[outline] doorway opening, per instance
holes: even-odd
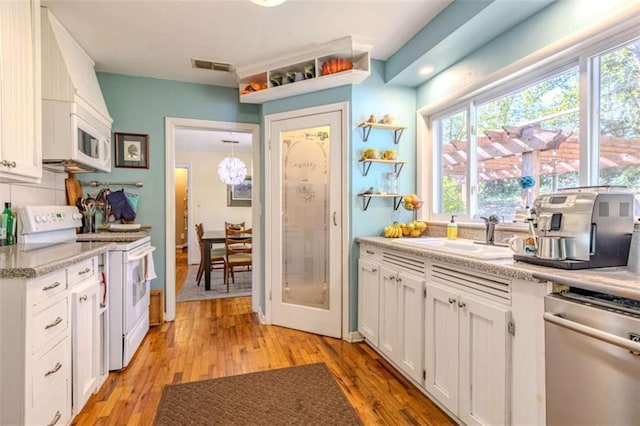
[[[185,239],[188,249],[187,261],[190,266],[195,264],[196,269],[200,261],[200,253],[195,225],[202,222],[206,230],[215,230],[224,231],[224,221],[233,221],[237,218],[251,224],[254,234],[254,246],[260,247],[260,225],[259,193],[260,183],[259,126],[255,124],[172,118],[168,117],[165,122],[166,148],[166,204],[167,222],[166,243],[167,250],[166,257],[166,320],[174,320],[177,288],[176,281],[176,253],[174,248],[179,244],[180,233],[176,231],[177,217],[185,212],[176,209],[176,165],[189,165],[191,177],[187,186],[186,225]],[[251,172],[250,206],[235,207],[227,204],[227,186],[220,181],[217,174],[217,168],[220,161],[231,153],[229,146],[218,142],[222,139],[244,139],[248,148],[242,155],[235,145],[233,157],[241,156]],[[251,283],[252,307],[257,311],[261,292],[260,279],[262,262],[259,250],[256,250],[252,257]]]

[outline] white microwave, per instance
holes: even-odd
[[[73,173],[102,171],[103,172],[111,172],[111,124],[78,103],[59,101],[43,100],[43,126],[42,151],[43,164],[58,169]]]

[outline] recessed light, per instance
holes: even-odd
[[[277,6],[285,2],[285,0],[250,0],[254,3],[261,6],[266,7],[272,7]]]
[[[434,71],[434,67],[429,65],[428,65],[421,68],[420,67],[419,74],[423,75],[427,75],[432,73]]]

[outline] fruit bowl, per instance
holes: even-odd
[[[403,207],[407,210],[411,211],[420,209],[424,203],[424,201],[414,201],[410,203],[411,204],[404,202],[402,203]]]
[[[402,235],[403,237],[416,238],[420,237],[426,233],[427,227],[426,223],[421,221],[413,221],[406,225],[401,225]]]

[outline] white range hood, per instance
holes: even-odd
[[[54,167],[61,171],[79,172],[111,170],[111,128],[112,122],[94,70],[95,63],[49,10],[41,7],[42,73],[43,143],[43,163],[50,168]],[[83,150],[79,148],[84,142],[88,146]],[[81,137],[79,131],[87,132]]]

